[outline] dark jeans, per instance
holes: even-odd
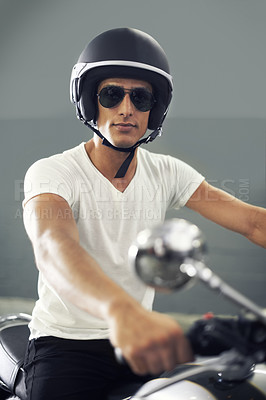
[[[24,365],[26,376],[27,400],[51,400],[55,399],[74,400],[105,400],[111,388],[119,384],[125,385],[127,383],[132,386],[128,393],[124,392],[121,398],[129,396],[134,388],[135,390],[152,377],[140,377],[132,373],[129,368],[118,364],[114,356],[113,348],[108,340],[73,340],[50,337],[43,337],[29,341],[28,348]]]

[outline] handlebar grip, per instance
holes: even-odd
[[[215,317],[208,320],[202,319],[195,322],[186,334],[191,344],[194,354],[205,356],[214,356],[233,348],[237,349],[242,354],[248,356],[257,353],[260,361],[263,357],[266,361],[266,329],[265,325],[258,321],[242,317],[236,318],[232,317],[226,318]]]
[[[194,354],[202,356],[214,356],[218,355],[224,351],[228,350],[233,347],[232,342],[228,343],[228,337],[229,336],[225,335],[224,322],[222,324],[218,323],[216,318],[211,318],[213,319],[207,320],[202,319],[196,321],[190,328],[186,334],[186,336],[190,343]]]

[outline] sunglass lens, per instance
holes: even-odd
[[[124,96],[124,93],[123,88],[116,86],[107,86],[102,89],[99,94],[99,100],[101,105],[106,108],[111,108],[115,106],[121,102]]]
[[[131,98],[133,103],[138,110],[144,112],[151,110],[153,106],[155,101],[152,93],[147,90],[148,89],[136,88],[138,89],[133,90],[131,94]]]

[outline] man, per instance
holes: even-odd
[[[76,105],[77,116],[95,133],[91,140],[63,153],[37,162],[28,170],[25,181],[24,219],[26,229],[33,246],[39,277],[39,299],[33,312],[29,348],[25,360],[27,395],[29,399],[82,398],[104,399],[110,385],[117,380],[139,381],[147,379],[148,374],[155,375],[176,365],[194,359],[190,347],[179,325],[169,317],[151,311],[154,292],[137,281],[128,268],[127,261],[128,248],[140,230],[163,222],[167,209],[187,206],[213,221],[242,234],[261,246],[266,246],[266,213],[264,209],[248,205],[209,185],[199,173],[178,159],[151,153],[138,146],[153,140],[160,132],[172,97],[172,81],[166,56],[157,42],[147,34],[133,29],[114,29],[97,36],[82,53],[73,70],[71,81],[71,100]],[[113,354],[113,347],[120,348],[131,369],[118,365]],[[148,129],[153,132],[143,139]]]

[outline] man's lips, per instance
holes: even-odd
[[[114,123],[113,126],[115,126],[117,130],[127,132],[131,130],[132,128],[136,128],[136,125],[132,123]]]

